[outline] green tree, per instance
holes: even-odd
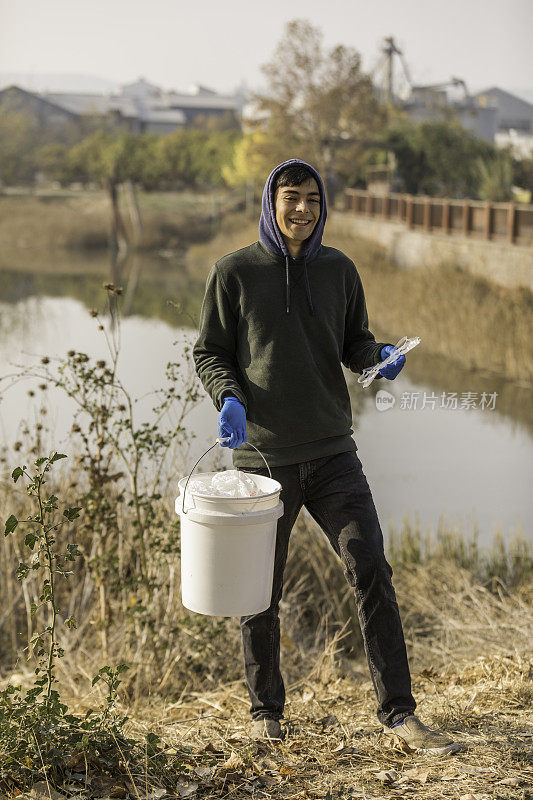
[[[68,146],[60,143],[46,144],[36,150],[36,163],[39,170],[52,180],[58,181],[64,186],[76,179],[72,175],[68,161],[68,156],[69,150]]]
[[[477,197],[480,181],[479,159],[486,161],[495,157],[497,153],[496,148],[465,130],[456,122],[440,122],[428,121],[418,124],[403,120],[391,125],[383,138],[383,145],[393,151],[396,157],[398,173],[407,192],[438,196]]]
[[[508,153],[503,152],[497,154],[489,159],[478,158],[476,163],[479,176],[478,194],[480,199],[494,201],[496,202],[500,201],[504,202],[512,199],[512,187],[513,169],[511,157]]]
[[[513,159],[513,184],[521,188],[526,192],[533,194],[533,157],[528,158],[518,159]]]
[[[224,181],[222,170],[223,165],[230,160],[235,144],[241,136],[237,131],[224,131],[212,133],[196,128],[179,130],[159,139],[155,145],[155,157],[160,174],[168,185],[176,188],[191,187],[206,187],[222,185]]]
[[[0,185],[12,186],[19,184],[33,183],[36,167],[35,160],[36,134],[29,115],[22,111],[14,111],[5,104],[0,104]]]

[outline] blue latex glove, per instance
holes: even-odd
[[[401,354],[396,360],[388,364],[379,371],[379,374],[392,381],[396,377],[403,367],[406,361],[405,355]],[[381,360],[383,360],[389,356],[395,349],[393,345],[386,345],[381,350]]]
[[[220,438],[231,437],[228,441],[220,443],[222,447],[227,447],[234,449],[239,447],[246,442],[246,414],[245,409],[241,402],[235,397],[225,397],[223,405],[219,417],[218,429]]]

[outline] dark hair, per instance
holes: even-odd
[[[286,167],[277,174],[273,184],[272,192],[274,197],[278,187],[291,186],[299,186],[310,179],[316,179],[312,172],[305,166],[296,164]]]

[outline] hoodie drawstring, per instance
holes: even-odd
[[[290,256],[285,256],[286,276],[286,313],[290,313],[290,281],[289,264]],[[312,301],[305,256],[304,257],[304,277],[307,297],[311,315],[316,315]]]
[[[286,259],[286,312],[289,313],[290,309],[290,289],[289,266],[289,257],[287,254]]]
[[[305,282],[308,301],[311,313],[314,316],[315,313],[312,301],[309,283],[307,270],[306,259],[304,255],[304,276]]]

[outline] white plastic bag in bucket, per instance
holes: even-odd
[[[191,492],[187,487],[195,467],[212,446],[200,458],[189,475],[178,482],[180,494],[176,500],[175,508],[180,517],[182,602],[185,607],[198,613],[217,616],[239,616],[259,613],[269,607],[271,600],[276,539],[277,521],[283,514],[283,504],[280,500],[281,484],[273,479],[267,463],[263,455],[270,477],[249,474],[262,494],[254,497],[230,497],[205,494],[196,490]],[[217,473],[202,473],[202,478],[210,478]]]

